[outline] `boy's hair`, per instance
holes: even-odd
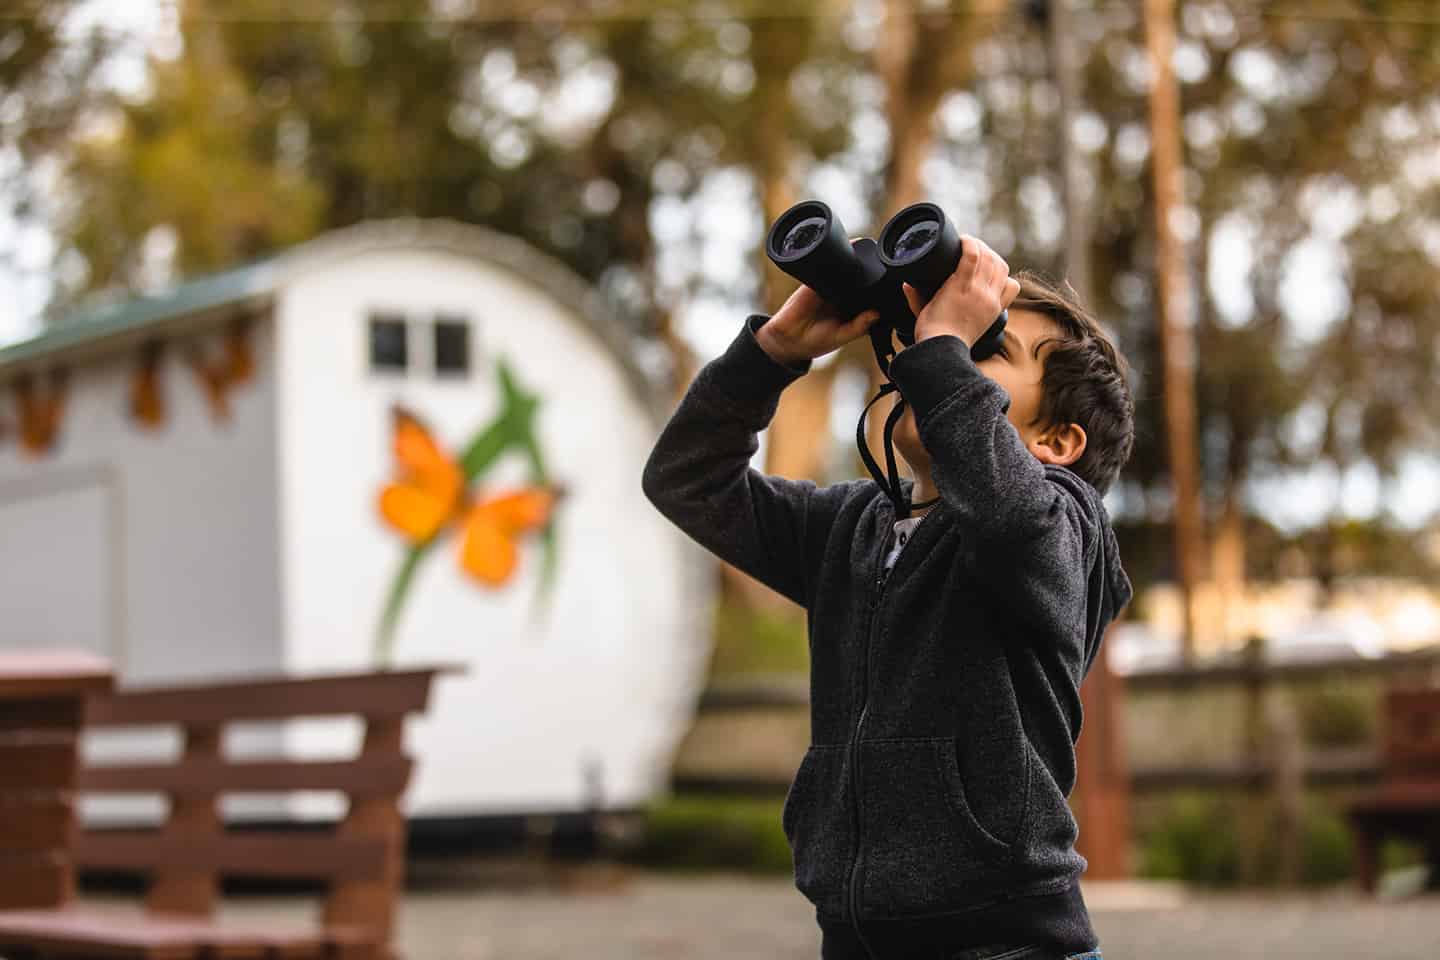
[[[1086,432],[1087,444],[1082,456],[1068,466],[1104,496],[1130,457],[1134,441],[1134,407],[1128,384],[1129,364],[1068,283],[1062,288],[1036,272],[1022,271],[1015,275],[1022,288],[1009,308],[1028,310],[1054,319],[1062,336],[1042,338],[1041,344],[1052,344],[1043,364],[1040,407],[1035,423],[1048,427],[1077,422]]]

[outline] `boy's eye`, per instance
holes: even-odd
[[[1002,340],[997,347],[997,352],[1008,359],[1009,357],[1008,348]]]

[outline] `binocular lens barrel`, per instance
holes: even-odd
[[[917,203],[903,209],[890,219],[882,230],[879,242],[881,259],[898,277],[929,297],[934,295],[958,264],[961,252],[958,232],[939,207],[930,203]]]
[[[766,242],[768,256],[781,270],[813,289],[835,307],[848,316],[853,316],[870,306],[867,288],[883,270],[877,262],[872,265],[864,262],[854,248],[843,225],[826,204],[819,201],[805,201],[792,207],[774,222]]]
[[[962,251],[958,233],[939,206],[932,203],[914,203],[894,215],[882,228],[878,241],[863,238],[851,242],[844,227],[825,203],[810,199],[792,207],[774,221],[766,241],[766,254],[779,269],[811,288],[847,318],[869,309],[879,309],[882,320],[870,329],[877,343],[888,343],[891,329],[906,346],[914,342],[915,319],[900,284],[908,283],[927,298],[933,297],[958,265]],[[978,360],[992,351],[1004,326],[1004,313],[989,333],[972,347],[972,358]]]
[[[781,242],[779,251],[782,256],[787,258],[800,256],[817,246],[823,238],[829,223],[824,217],[813,216],[801,220],[789,229]]]
[[[940,233],[940,223],[930,220],[922,220],[908,227],[895,242],[894,249],[888,252],[897,263],[908,263],[922,256],[934,244]]]

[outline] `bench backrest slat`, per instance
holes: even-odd
[[[173,795],[207,795],[230,792],[340,791],[352,796],[379,793],[399,794],[405,789],[412,771],[412,760],[402,755],[385,755],[370,757],[362,756],[350,761],[295,761],[291,760],[231,762],[220,758],[185,758],[174,764],[105,765],[82,767],[79,778],[79,791],[98,793],[167,793]]]
[[[374,880],[384,873],[386,850],[382,841],[368,838],[285,831],[252,831],[216,833],[204,837],[156,835],[153,831],[85,831],[78,841],[77,860],[90,869],[153,872],[158,875],[173,871],[269,878]]]
[[[152,912],[205,917],[213,912],[222,875],[325,880],[330,884],[324,912],[327,923],[370,930],[379,942],[388,941],[403,874],[404,825],[399,802],[412,772],[412,761],[402,752],[405,715],[426,709],[435,669],[327,677],[259,679],[156,689],[133,689],[90,697],[85,710],[86,729],[174,726],[183,732],[184,749],[174,764],[153,761],[95,764],[82,767],[77,784],[83,793],[160,793],[168,799],[170,813],[158,831],[87,831],[76,842],[76,861],[81,867],[144,873],[152,877],[147,903]],[[222,747],[229,724],[319,717],[358,717],[364,722],[364,742],[359,754],[347,758],[225,757]],[[226,793],[284,793],[301,790],[339,791],[348,797],[348,812],[335,830],[228,830],[219,815],[219,798]]]
[[[106,727],[176,724],[188,726],[218,726],[237,722],[351,715],[374,716],[398,716],[426,709],[433,670],[314,678],[241,681],[156,689],[132,689],[91,698],[86,709],[86,725]]]

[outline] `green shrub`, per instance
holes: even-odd
[[[1355,873],[1353,835],[1342,814],[1320,800],[1313,799],[1308,803],[1303,824],[1302,869],[1301,882],[1306,885],[1328,885],[1347,882],[1353,878]]]
[[[1228,802],[1218,795],[1183,793],[1171,798],[1154,826],[1144,832],[1140,844],[1140,874],[1150,878],[1176,880],[1195,886],[1232,886],[1240,879],[1241,858],[1233,813]]]
[[[1424,862],[1423,849],[1417,844],[1399,839],[1391,838],[1381,844],[1379,862],[1381,871],[1403,869],[1418,866]]]
[[[752,673],[808,672],[809,662],[808,642],[803,612],[786,608],[770,609],[756,609],[731,599],[717,605],[715,624],[715,650],[710,672],[712,677]]]
[[[1378,704],[1374,693],[1340,685],[1327,685],[1322,687],[1296,690],[1293,695],[1305,743],[1316,748],[1359,746],[1373,742],[1376,735]]]
[[[1139,836],[1140,874],[1147,877],[1174,880],[1198,887],[1228,887],[1244,885],[1273,885],[1279,882],[1284,836],[1272,807],[1265,806],[1255,814],[1261,818],[1256,830],[1259,845],[1246,862],[1243,829],[1252,799],[1239,794],[1189,792],[1155,800]],[[1300,825],[1299,883],[1305,887],[1353,883],[1355,872],[1354,836],[1343,814],[1343,801],[1318,792],[1307,795]],[[1382,870],[1413,865],[1419,858],[1417,850],[1405,844],[1387,843],[1381,853]],[[1247,865],[1255,875],[1245,876]]]
[[[784,798],[756,799],[719,796],[686,795],[673,797],[652,807],[647,813],[644,839],[625,858],[630,861],[652,867],[688,870],[719,869],[785,874],[793,871],[790,849],[780,826]]]
[[[681,794],[655,805],[648,810],[645,837],[624,856],[627,861],[658,869],[694,871],[731,870],[782,875],[793,872],[791,854],[780,825],[783,798],[760,799]],[[1157,800],[1139,839],[1139,874],[1145,877],[1178,881],[1196,887],[1238,887],[1245,883],[1239,826],[1246,799],[1236,794],[1188,792]],[[1354,878],[1354,838],[1336,802],[1319,793],[1308,797],[1301,827],[1301,885],[1318,886],[1351,883]],[[1262,845],[1253,858],[1258,875],[1251,882],[1267,885],[1277,882],[1280,830],[1262,829]],[[1380,859],[1382,871],[1412,866],[1421,861],[1418,847],[1392,840],[1383,846]]]

